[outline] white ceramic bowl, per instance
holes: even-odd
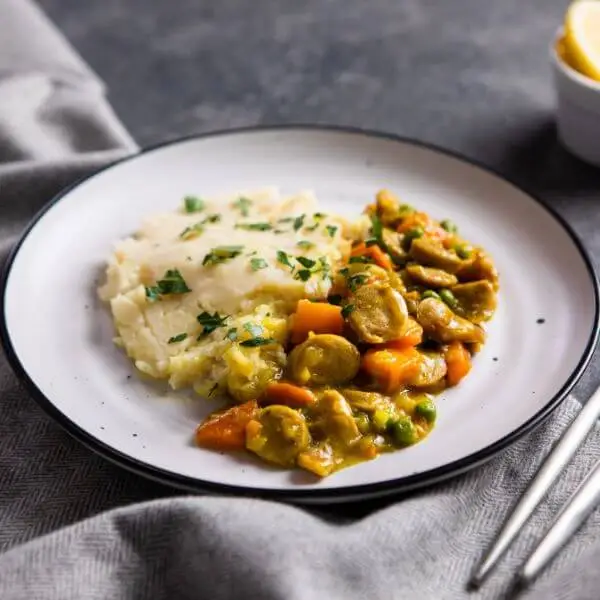
[[[560,29],[551,49],[551,54],[557,98],[557,122],[559,138],[564,145],[570,152],[586,162],[600,168],[600,82],[596,82],[576,71],[563,61],[556,49],[556,42],[563,36]]]

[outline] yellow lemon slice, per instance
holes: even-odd
[[[568,63],[581,73],[595,80],[600,81],[600,0],[580,0],[572,3],[567,12],[565,22],[564,50]]]

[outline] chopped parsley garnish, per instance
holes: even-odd
[[[294,275],[294,279],[301,280],[305,282],[311,277],[311,271],[307,269],[301,269]]]
[[[377,215],[371,215],[371,230],[373,238],[379,242],[382,238],[383,226],[381,221]]]
[[[209,266],[220,264],[225,262],[238,256],[242,253],[244,246],[219,246],[212,249],[203,259],[202,265]]]
[[[259,325],[254,324],[249,322],[244,324],[244,330],[248,332],[253,338],[258,337],[260,337],[263,333],[263,328]]]
[[[294,217],[284,217],[286,218],[282,218],[278,219],[278,223],[289,223],[295,220]]]
[[[304,267],[310,269],[315,266],[316,262],[317,261],[307,258],[308,257],[298,256],[300,257],[296,257],[297,262],[298,262]]]
[[[369,264],[373,263],[373,261],[372,257],[362,255],[364,256],[356,256],[350,257],[349,261],[347,262],[350,264],[360,263],[361,264]]]
[[[202,233],[204,229],[202,222],[198,222],[191,226],[186,227],[179,235],[180,239],[187,240],[192,239],[196,237]]]
[[[265,345],[269,345],[275,343],[275,341],[273,338],[256,337],[240,342],[240,346],[249,347],[256,347]]]
[[[376,238],[372,237],[365,239],[365,243],[366,247],[371,247],[369,246],[377,245],[378,241]]]
[[[331,238],[335,238],[334,237],[338,229],[338,227],[336,226],[328,225],[324,228],[328,231],[327,232]]]
[[[188,336],[188,334],[184,332],[176,335],[172,337],[168,340],[168,344],[178,343],[185,340]]]
[[[342,316],[342,317],[347,318],[355,309],[356,308],[354,304],[348,304],[343,307],[341,312]]]
[[[309,227],[306,227],[306,231],[310,232],[314,232],[317,228],[318,227],[318,223],[316,223]]]
[[[326,217],[326,214],[324,213],[319,213],[319,212],[313,214],[313,219],[318,220],[320,220]]]
[[[180,234],[179,237],[184,240],[192,239],[203,233],[205,224],[213,224],[218,222],[222,219],[220,214],[210,214],[205,219],[185,228]]]
[[[230,328],[225,335],[225,338],[231,341],[235,341],[236,340],[238,336],[237,330],[234,326],[234,328]]]
[[[303,214],[298,217],[294,219],[293,227],[295,231],[297,231],[302,228],[305,218],[306,214]]]
[[[340,305],[342,300],[342,296],[338,294],[334,294],[329,296],[328,295],[327,302],[331,304],[336,305]]]
[[[302,240],[296,243],[296,245],[300,248],[306,250],[310,249],[314,247],[314,243],[311,242],[307,240]]]
[[[260,258],[252,258],[250,261],[250,265],[253,271],[257,271],[268,267],[268,263],[264,259]]]
[[[198,337],[199,340],[202,336],[210,334],[218,328],[225,326],[225,322],[229,319],[228,315],[221,317],[217,311],[212,315],[208,312],[205,311],[197,316],[197,321],[203,328],[202,332]]]
[[[231,205],[235,208],[239,209],[243,217],[247,217],[249,213],[249,209],[252,204],[252,200],[248,199],[244,197],[240,197]]]
[[[184,206],[185,212],[190,213],[201,212],[205,207],[205,203],[202,199],[195,196],[186,196],[184,199]]]
[[[176,269],[167,270],[163,278],[157,282],[155,286],[146,287],[145,289],[146,297],[151,301],[155,301],[162,295],[190,293],[191,289],[187,285],[180,272]]]
[[[358,288],[360,286],[367,282],[368,276],[363,273],[359,273],[351,276],[347,278],[348,288],[354,293]]]
[[[293,266],[287,253],[281,250],[277,250],[277,261],[282,264],[289,267],[293,270]]]
[[[349,271],[348,267],[345,267],[341,269],[340,268],[339,273],[345,277],[348,275]]]
[[[236,224],[235,227],[237,229],[242,229],[252,231],[267,231],[273,228],[271,224],[266,222],[264,223],[260,223]]]

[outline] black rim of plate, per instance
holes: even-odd
[[[356,501],[400,493],[426,486],[457,475],[485,462],[543,422],[566,397],[580,378],[588,364],[598,341],[600,313],[600,287],[591,259],[582,242],[562,216],[525,188],[490,167],[456,152],[435,145],[394,134],[352,127],[305,124],[245,127],[192,135],[158,144],[113,162],[78,180],[61,191],[34,216],[6,259],[0,281],[0,305],[3,309],[0,321],[0,339],[7,357],[14,371],[40,406],[69,433],[86,446],[114,463],[145,477],[183,489],[198,492],[251,496],[305,503]],[[535,415],[512,432],[481,450],[446,465],[421,473],[376,483],[348,486],[336,489],[284,490],[233,485],[210,482],[169,471],[138,460],[113,448],[76,424],[45,396],[30,377],[13,348],[8,332],[5,305],[9,275],[18,252],[32,230],[48,211],[71,191],[82,183],[120,164],[166,147],[190,141],[221,136],[295,130],[358,135],[392,141],[425,149],[456,159],[480,169],[506,182],[527,195],[560,224],[578,250],[590,277],[594,293],[594,324],[584,352],[578,364],[557,394]]]

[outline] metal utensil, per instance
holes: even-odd
[[[524,494],[514,507],[497,537],[495,542],[486,554],[471,579],[470,584],[474,587],[480,586],[509,547],[545,495],[573,456],[600,416],[600,389],[598,389],[574,419],[541,466]],[[571,526],[567,527],[565,520],[581,514],[581,500],[578,501],[573,509],[567,510],[569,505],[565,506],[556,523],[561,520],[559,533],[550,535],[550,530],[547,535],[548,540],[542,553],[532,555],[528,562],[534,560],[523,574],[524,579],[529,579],[532,573],[537,574],[555,553],[556,544],[560,541],[561,545],[566,539],[563,534],[570,535],[574,530]],[[590,476],[596,484],[595,470]],[[600,474],[596,477],[600,480]],[[578,489],[577,494],[582,491]]]

